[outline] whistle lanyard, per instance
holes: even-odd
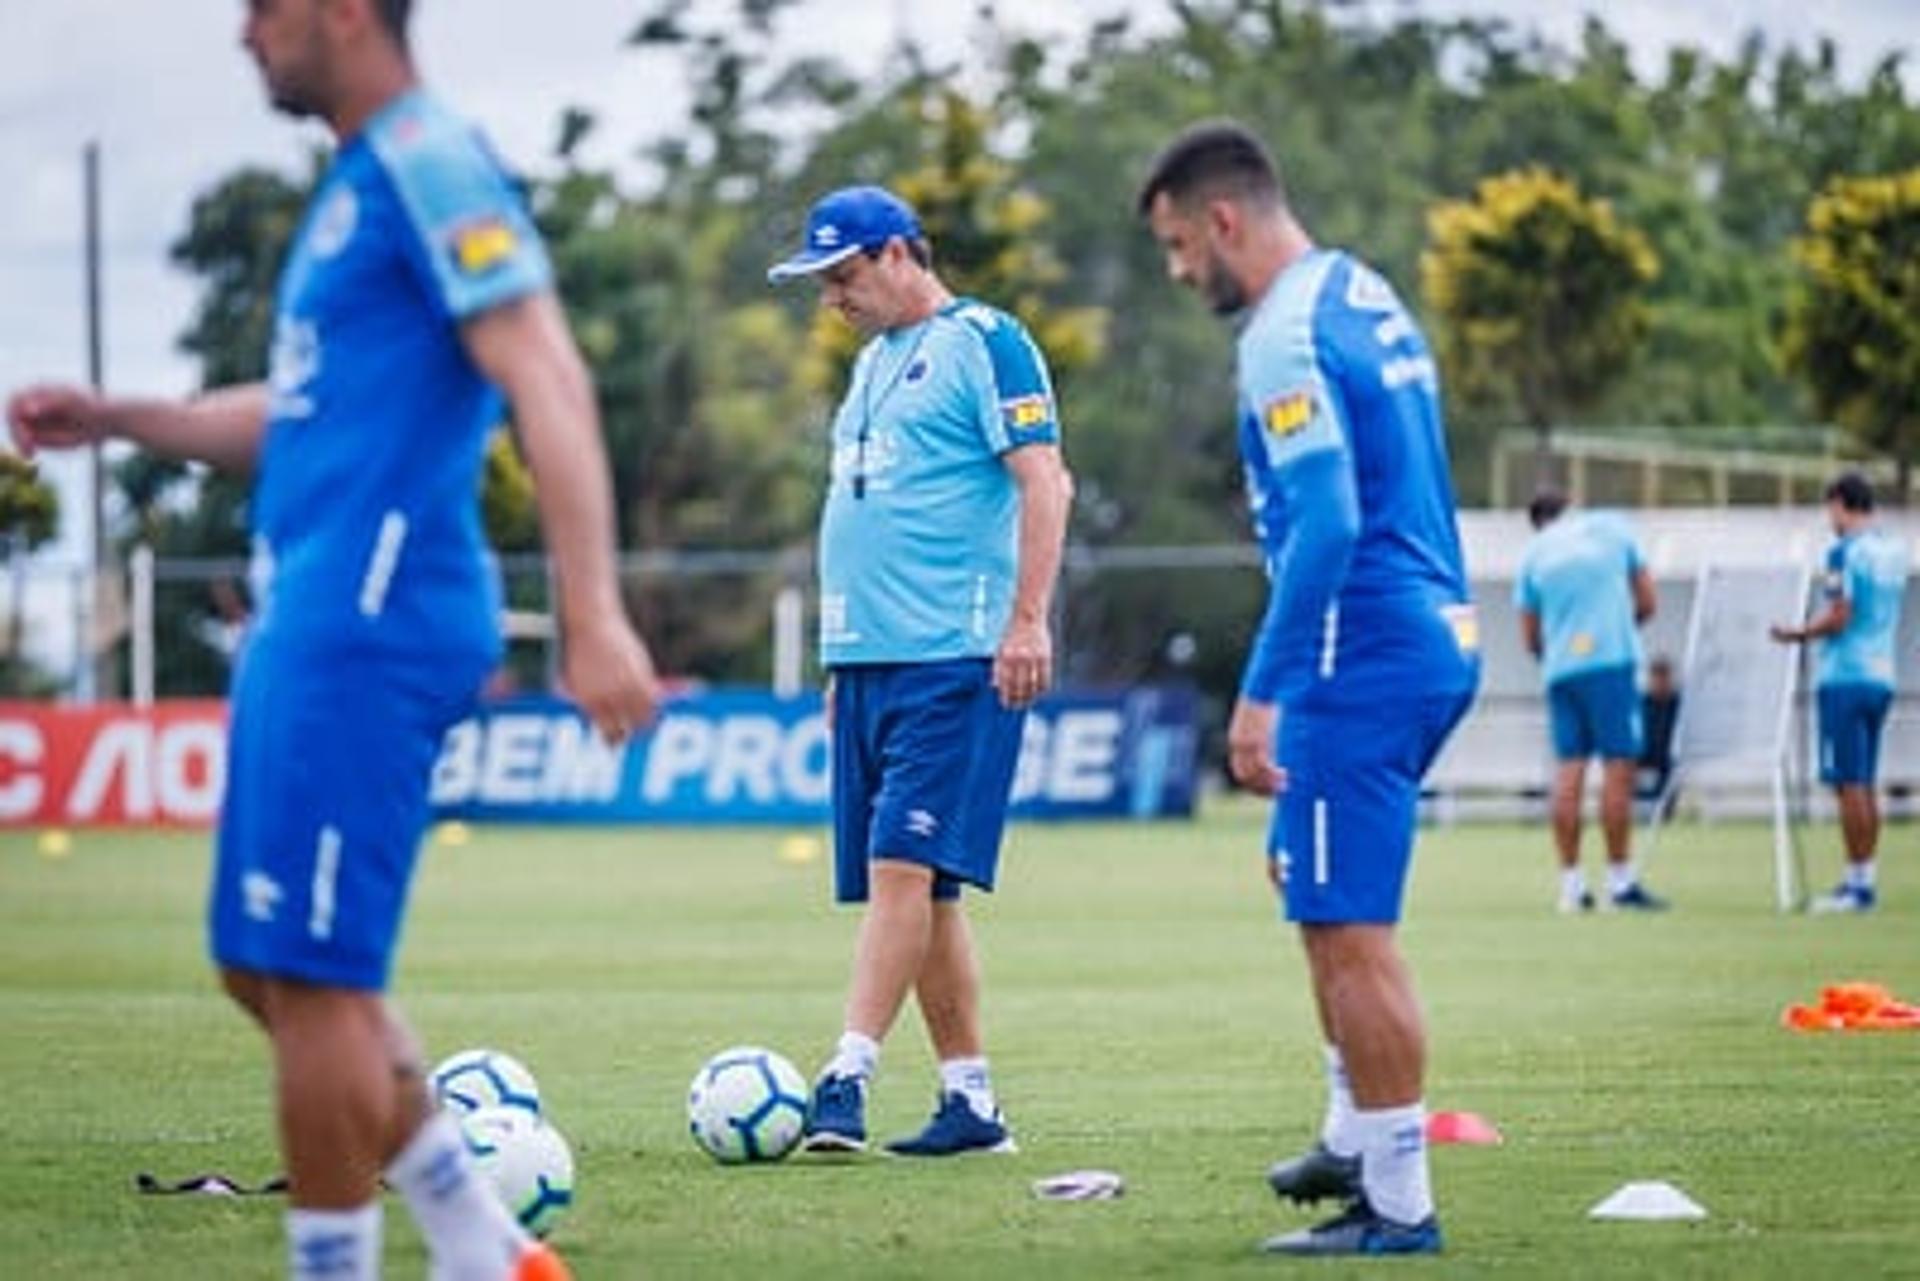
[[[882,409],[913,367],[924,342],[938,316],[934,315],[922,322],[903,360],[892,372],[885,386],[875,399],[872,377],[863,380],[861,391],[861,422],[856,441],[855,473],[852,482],[853,495],[856,500],[864,500],[867,487],[867,449],[875,414]]]

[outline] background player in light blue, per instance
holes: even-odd
[[[1771,635],[1786,644],[1818,640],[1815,681],[1819,726],[1821,779],[1835,789],[1847,859],[1843,883],[1812,904],[1815,911],[1864,912],[1877,902],[1876,854],[1881,824],[1875,788],[1880,744],[1896,687],[1896,637],[1909,570],[1906,547],[1874,525],[1874,492],[1863,476],[1850,472],[1837,478],[1826,491],[1828,516],[1837,539],[1828,554],[1821,586],[1822,609],[1802,625],[1775,625]]]
[[[1542,664],[1556,766],[1551,803],[1552,825],[1561,874],[1559,909],[1569,914],[1591,910],[1595,905],[1579,864],[1587,762],[1596,755],[1602,762],[1600,816],[1608,863],[1608,893],[1613,906],[1628,910],[1662,910],[1667,904],[1640,884],[1631,856],[1633,794],[1644,729],[1637,678],[1642,648],[1637,628],[1653,616],[1658,605],[1655,585],[1629,524],[1615,513],[1567,511],[1567,498],[1556,490],[1542,490],[1529,505],[1529,519],[1537,533],[1524,552],[1514,594],[1524,645]]]
[[[273,1048],[280,1139],[290,1178],[289,1267],[293,1277],[362,1281],[381,1269],[381,1177],[407,1200],[442,1281],[550,1281],[567,1275],[557,1256],[527,1237],[476,1171],[456,1125],[429,1105],[417,1046],[383,996],[427,810],[429,775],[443,732],[470,709],[499,653],[498,596],[476,511],[482,454],[505,395],[538,487],[542,525],[555,566],[567,688],[605,735],[619,738],[649,718],[656,692],[649,658],[624,618],[614,572],[610,489],[591,386],[553,294],[546,259],[524,210],[479,137],[418,86],[407,47],[408,0],[253,0],[242,36],[278,109],[323,120],[339,141],[281,273],[270,378],[175,403],[98,395],[73,387],[30,387],[10,400],[9,425],[21,448],[80,446],[111,437],[253,475],[256,610],[232,689],[228,772],[210,907],[210,943],[227,991],[264,1027]]]
[[[1053,657],[1049,615],[1071,498],[1051,386],[1038,348],[1013,316],[952,295],[932,268],[931,248],[911,207],[883,188],[855,187],[831,193],[810,210],[803,248],[769,272],[771,281],[815,277],[823,302],[868,336],[832,425],[830,475],[819,540],[821,657],[830,674],[837,898],[865,904],[841,1037],[814,1090],[805,1141],[810,1150],[857,1151],[866,1147],[865,1100],[883,1042],[909,990],[914,991],[940,1066],[941,1084],[934,1117],[920,1134],[888,1145],[895,1154],[926,1156],[1013,1148],[984,1057],[978,962],[960,896],[963,884],[991,890],[1026,708],[1050,685]]]
[[[1163,249],[1169,274],[1225,314],[1245,313],[1237,346],[1239,441],[1253,523],[1266,558],[1271,590],[1229,726],[1230,769],[1241,784],[1278,799],[1268,847],[1270,875],[1283,886],[1287,915],[1300,926],[1324,1039],[1329,1102],[1319,1145],[1268,1172],[1276,1193],[1297,1200],[1344,1197],[1348,1210],[1316,1228],[1274,1236],[1263,1248],[1284,1254],[1428,1253],[1442,1248],[1425,1153],[1424,1020],[1396,940],[1422,776],[1471,701],[1478,679],[1477,624],[1466,588],[1433,361],[1417,326],[1386,281],[1347,253],[1317,249],[1290,210],[1272,162],[1256,137],[1231,122],[1196,125],[1167,145],[1141,188],[1138,207]]]

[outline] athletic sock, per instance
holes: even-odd
[[[284,1215],[289,1251],[289,1278],[299,1281],[378,1281],[381,1268],[382,1211],[376,1200],[354,1210],[339,1211],[293,1208]]]
[[[1587,887],[1583,874],[1578,867],[1564,869],[1562,874],[1561,897],[1567,901],[1576,902],[1587,893]]]
[[[997,1115],[997,1104],[986,1057],[967,1057],[940,1061],[939,1070],[943,1093],[959,1093],[979,1117],[992,1121]]]
[[[1383,1217],[1405,1224],[1420,1223],[1434,1212],[1426,1148],[1424,1103],[1418,1102],[1399,1108],[1355,1111],[1355,1130],[1361,1141],[1361,1174],[1363,1191],[1370,1206]]]
[[[1876,881],[1877,859],[1869,858],[1863,861],[1846,863],[1846,887],[1856,890],[1874,890]]]
[[[385,1172],[388,1183],[402,1194],[431,1253],[431,1281],[506,1281],[531,1240],[489,1186],[470,1155],[455,1119],[438,1111],[420,1127]]]
[[[1608,863],[1607,868],[1609,890],[1615,896],[1625,893],[1633,888],[1637,880],[1636,871],[1631,861],[1616,863]]]
[[[834,1055],[825,1067],[825,1075],[856,1077],[865,1081],[876,1073],[881,1048],[879,1042],[861,1032],[846,1030],[840,1037]]]
[[[1359,1152],[1359,1140],[1353,1126],[1354,1108],[1349,1079],[1345,1070],[1343,1057],[1338,1047],[1329,1044],[1323,1046],[1323,1058],[1328,1091],[1327,1105],[1320,1133],[1321,1144],[1329,1151],[1341,1157],[1354,1157]]]

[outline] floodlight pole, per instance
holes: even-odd
[[[89,634],[80,637],[87,661],[80,665],[83,685],[79,692],[83,701],[92,701],[104,695],[111,682],[111,662],[104,646],[97,650],[92,646],[100,628],[106,602],[105,571],[104,468],[102,446],[97,440],[90,447],[90,520],[92,608],[89,612]],[[101,304],[100,149],[97,141],[88,141],[84,150],[85,301],[88,381],[96,391],[104,390],[104,364]]]

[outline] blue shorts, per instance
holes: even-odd
[[[1817,693],[1820,772],[1821,782],[1834,786],[1849,785],[1871,785],[1877,780],[1880,740],[1893,700],[1893,690],[1882,686],[1865,684],[1847,684],[1818,687]]]
[[[1288,773],[1287,788],[1277,802],[1269,837],[1269,854],[1281,861],[1287,919],[1304,924],[1391,924],[1399,921],[1412,852],[1421,779],[1474,698],[1471,690],[1401,699],[1393,707],[1287,708],[1281,720],[1276,760]]]
[[[1634,667],[1628,664],[1584,671],[1554,682],[1547,689],[1554,752],[1559,761],[1583,761],[1595,755],[1608,760],[1637,760],[1641,751],[1642,714]]]
[[[331,987],[376,991],[386,988],[420,840],[428,822],[431,773],[444,735],[473,706],[484,672],[462,661],[441,669],[356,659],[305,660],[271,646],[253,645],[243,654],[230,699],[229,761],[209,907],[210,952],[219,966]]]
[[[836,840],[836,900],[845,904],[867,901],[871,859],[897,859],[928,866],[934,871],[933,894],[937,900],[957,899],[962,883],[991,891],[995,881],[1001,840],[1026,714],[1004,708],[991,682],[991,663],[984,658],[917,664],[854,665],[834,669],[832,789]]]

